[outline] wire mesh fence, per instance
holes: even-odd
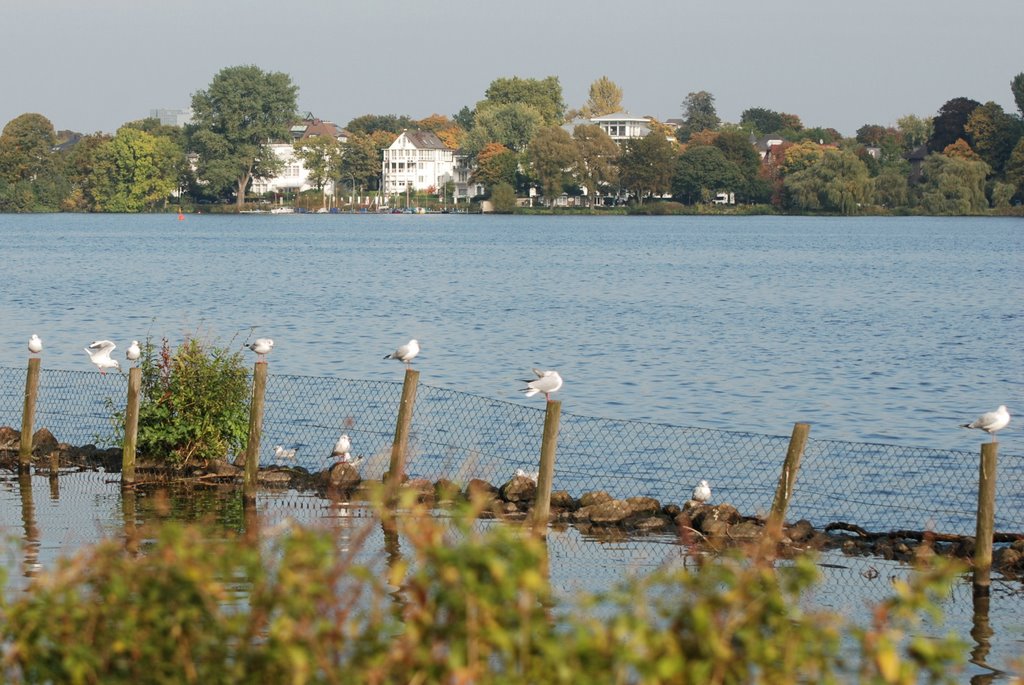
[[[729,502],[745,515],[765,515],[772,504],[789,437],[775,436],[562,414],[553,487],[575,496],[601,489],[618,498],[649,496],[666,503],[683,504],[700,478],[711,482],[714,502]],[[967,452],[813,439],[808,441],[787,518],[806,518],[817,526],[840,520],[874,531],[923,530],[965,535],[974,532],[977,496],[977,455]],[[270,375],[267,384],[260,454],[260,465],[297,465],[316,473],[333,465],[332,448],[341,432],[350,435],[353,455],[365,457],[360,469],[363,479],[379,479],[388,468],[402,386],[399,382]],[[544,417],[543,409],[421,384],[415,405],[406,468],[409,476],[435,481],[445,478],[461,485],[476,477],[500,486],[520,469],[536,472]],[[42,369],[34,426],[48,428],[59,441],[76,445],[114,443],[118,432],[112,417],[125,407],[126,381],[122,374]],[[1000,453],[995,530],[1007,533],[1024,532],[1024,456]],[[20,427],[26,377],[23,369],[0,368],[0,425]],[[284,460],[273,449],[279,445],[296,453]],[[308,494],[292,493],[297,503]]]

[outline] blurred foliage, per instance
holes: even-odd
[[[774,544],[759,544],[719,556],[696,555],[643,577],[627,579],[609,592],[554,601],[547,577],[546,544],[523,527],[475,520],[483,502],[467,503],[449,519],[437,518],[409,498],[388,509],[378,493],[375,519],[345,533],[281,524],[260,534],[261,542],[175,523],[138,533],[143,544],[137,546],[111,540],[86,549],[33,579],[30,586],[0,606],[3,675],[12,683],[369,683],[821,683],[854,682],[875,683],[952,682],[965,647],[954,639],[915,635],[923,615],[934,615],[958,569],[932,558],[875,609],[871,626],[853,626],[842,615],[804,609],[803,595],[814,588],[818,573],[812,557],[780,562],[773,556]],[[381,527],[387,557],[356,563],[370,533]]]

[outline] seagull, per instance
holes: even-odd
[[[37,334],[32,334],[29,340],[28,344],[28,348],[30,353],[37,354],[42,351],[42,342]]]
[[[562,379],[558,372],[553,370],[544,370],[533,368],[532,371],[538,377],[531,381],[525,381],[528,386],[524,389],[526,397],[530,397],[540,392],[543,392],[547,401],[550,402],[550,395],[560,389],[563,383]]]
[[[114,342],[107,340],[99,340],[91,343],[85,350],[89,355],[92,363],[96,365],[102,374],[105,374],[106,369],[113,368],[120,370],[119,362],[111,358],[111,354],[116,347]]]
[[[294,460],[296,456],[297,448],[286,448],[281,445],[276,445],[274,448],[275,457],[282,459],[289,459]]]
[[[524,469],[518,468],[515,473],[515,477],[520,478],[526,478],[530,480],[535,484],[537,484],[539,476],[539,471],[526,472]]]
[[[707,480],[702,479],[699,483],[693,490],[691,497],[691,500],[701,503],[706,503],[711,497],[711,490]]]
[[[411,368],[411,361],[420,353],[420,347],[417,339],[411,339],[409,342],[401,346],[390,354],[385,356],[384,359],[396,359],[406,364],[408,368]]]
[[[132,340],[131,344],[126,351],[126,357],[128,360],[133,362],[138,360],[141,355],[141,350],[139,344],[137,340]]]
[[[348,461],[350,457],[349,456],[351,449],[351,442],[349,436],[346,434],[342,434],[338,439],[333,449],[332,454],[333,457],[340,457],[344,461]]]
[[[265,357],[271,352],[274,346],[274,341],[269,338],[259,338],[247,346],[251,350],[257,354],[258,361],[265,361]]]
[[[1001,405],[994,411],[985,413],[972,422],[961,426],[970,429],[980,429],[993,436],[993,442],[997,441],[994,434],[1008,425],[1010,421],[1010,415],[1005,405]]]

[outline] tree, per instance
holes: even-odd
[[[288,139],[290,126],[296,115],[297,88],[288,75],[279,72],[267,73],[255,66],[237,66],[222,69],[214,78],[208,89],[196,93],[192,98],[193,120],[192,146],[198,154],[198,173],[201,178],[216,186],[226,187],[234,185],[238,209],[244,205],[245,192],[252,179],[271,176],[279,169],[280,162],[268,146],[269,141]]]
[[[68,181],[71,185],[72,191],[62,208],[68,211],[97,211],[96,186],[100,179],[97,169],[100,151],[113,137],[107,134],[98,133],[82,137],[70,150],[65,158],[65,168]]]
[[[925,211],[931,214],[954,215],[979,214],[987,209],[987,202],[984,191],[985,181],[990,169],[984,161],[967,159],[960,157],[951,157],[944,154],[930,154],[922,165],[923,179],[920,189],[921,193],[920,204]]]
[[[357,133],[372,134],[379,131],[386,131],[398,135],[407,129],[416,129],[416,122],[407,116],[366,114],[351,120],[345,128],[351,133]]]
[[[514,188],[510,184],[503,182],[499,182],[492,190],[490,199],[495,213],[514,213],[516,206],[516,197]]]
[[[766,108],[758,107],[748,108],[748,109],[741,113],[740,122],[741,126],[748,127],[752,127],[757,134],[767,134],[779,131],[784,127],[782,115],[778,112]]]
[[[1013,95],[1015,103],[1018,109],[1019,114],[1024,118],[1024,72],[1017,74],[1011,81],[1011,91]]]
[[[689,92],[682,105],[684,122],[676,136],[683,142],[695,133],[707,129],[716,130],[720,123],[714,104],[714,96],[707,91]]]
[[[784,184],[791,206],[801,210],[827,210],[849,215],[859,212],[861,205],[871,202],[873,185],[864,163],[852,151],[826,148],[815,162],[785,177]]]
[[[467,136],[464,149],[470,156],[475,156],[487,143],[496,142],[516,152],[525,152],[535,133],[544,123],[543,117],[533,105],[522,103],[496,105],[478,109],[474,127]]]
[[[895,165],[883,168],[876,177],[872,179],[873,195],[873,202],[877,205],[891,209],[906,206],[908,202],[908,170]]]
[[[312,185],[322,193],[327,183],[338,180],[341,163],[341,145],[335,137],[318,135],[296,141],[293,145],[296,157],[302,161]],[[326,207],[326,195],[324,195],[324,204]]]
[[[468,106],[464,106],[455,114],[452,117],[453,122],[459,125],[463,130],[467,132],[471,131],[474,125],[475,114],[475,110],[470,109]]]
[[[540,128],[529,145],[528,158],[533,177],[538,181],[549,206],[553,205],[554,199],[561,194],[565,185],[572,180],[572,172],[578,165],[578,150],[570,134],[561,127],[548,125]]]
[[[642,138],[625,140],[619,162],[619,173],[621,185],[630,190],[641,204],[645,196],[669,192],[671,188],[671,181],[676,169],[677,154],[675,146],[666,138],[657,134],[650,134]]]
[[[782,118],[782,125],[783,129],[795,132],[800,132],[803,128],[802,121],[798,115],[787,113],[780,113],[780,117]]]
[[[1015,196],[1019,198],[1024,195],[1024,137],[1017,144],[1011,154],[1005,166],[1005,180],[1016,188]]]
[[[972,141],[972,147],[991,168],[994,174],[1002,176],[1005,165],[1022,134],[1022,125],[1020,119],[1004,112],[1001,106],[991,101],[975,108],[968,119],[964,129]]]
[[[734,191],[745,182],[743,175],[734,163],[726,158],[725,154],[717,147],[704,145],[691,145],[679,156],[676,171],[672,181],[672,192],[676,200],[689,204],[708,200],[711,194],[717,191]]]
[[[964,129],[971,114],[981,103],[963,96],[947,101],[940,109],[937,115],[932,121],[933,127],[932,133],[928,140],[928,150],[932,152],[940,151],[960,138],[969,138]]]
[[[588,119],[614,113],[621,110],[623,93],[622,89],[607,77],[602,76],[591,84],[589,92],[589,98],[580,111],[581,116]]]
[[[353,133],[341,147],[341,156],[339,168],[339,178],[344,179],[351,175],[355,182],[367,186],[373,186],[381,171],[381,147],[372,135],[364,133]]]
[[[543,125],[560,125],[564,120],[566,106],[562,98],[562,90],[558,77],[550,76],[544,79],[500,78],[492,81],[485,93],[485,99],[476,104],[477,124],[483,111],[491,108],[519,104],[532,106],[540,116]]]
[[[587,189],[589,205],[593,207],[594,199],[603,187],[614,182],[617,174],[616,162],[620,152],[619,147],[600,126],[589,124],[582,124],[574,128],[573,136],[577,149],[577,159],[576,178],[578,183]]]
[[[761,165],[761,158],[749,140],[748,136],[739,130],[722,130],[715,138],[711,144],[722,152],[726,159],[733,163],[746,181],[750,181],[758,175]]]
[[[927,142],[932,133],[932,118],[922,118],[912,114],[897,118],[897,127],[903,137],[904,147],[907,151],[912,150]]]
[[[167,137],[155,136],[133,127],[122,126],[112,139],[103,144],[96,152],[93,193],[96,211],[115,212],[137,212],[151,210],[163,204],[178,185],[178,161],[182,154],[182,150]]]
[[[485,187],[492,188],[503,182],[510,186],[514,186],[518,163],[518,155],[499,143],[488,143],[477,155],[476,166],[472,174],[472,178],[474,182],[482,183]]]
[[[55,211],[70,190],[62,172],[62,159],[52,151],[57,139],[52,123],[43,115],[34,113],[25,113],[7,123],[0,135],[0,181],[4,185],[0,190],[0,211],[24,212],[39,211]]]

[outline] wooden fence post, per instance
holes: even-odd
[[[550,510],[550,503],[560,421],[561,401],[548,401],[546,405],[537,486],[532,524],[533,532],[542,536],[546,534]]]
[[[250,410],[249,432],[246,453],[243,486],[243,503],[247,506],[255,505],[256,497],[256,489],[258,478],[260,438],[264,411],[264,402],[267,378],[267,363],[263,361],[257,361],[254,366],[253,383],[253,392]]]
[[[127,403],[125,413],[125,423],[122,456],[122,486],[129,486],[135,483],[135,469],[139,411],[141,380],[141,367],[134,366],[129,369]]]
[[[19,452],[19,472],[28,472],[31,468],[31,463],[33,444],[34,414],[38,391],[38,386],[40,371],[40,357],[29,357],[26,378]]]
[[[410,429],[412,420],[418,385],[419,372],[407,367],[404,380],[388,474],[388,482],[390,487],[398,487],[404,480]]]
[[[994,517],[998,442],[993,442],[982,443],[979,470],[979,481],[973,577],[973,590],[975,595],[988,595],[990,588],[990,577],[994,529]]]
[[[810,428],[810,424],[798,422],[794,425],[791,438],[768,520],[768,529],[775,533],[780,532],[784,522]]]

